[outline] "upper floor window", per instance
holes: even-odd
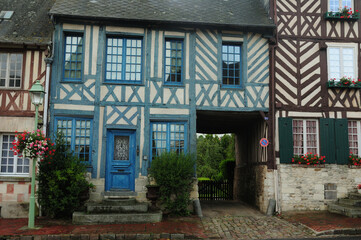
[[[361,121],[351,120],[349,120],[348,123],[348,131],[349,147],[349,151],[356,155],[360,155],[361,153]]]
[[[240,86],[241,84],[241,45],[234,44],[228,43],[224,43],[222,46],[222,84],[228,86]]]
[[[109,82],[141,82],[142,70],[142,39],[138,38],[123,38],[107,37],[106,58],[106,76],[105,80]]]
[[[329,11],[336,12],[337,12],[345,7],[349,8],[353,8],[353,0],[329,0]]]
[[[9,88],[20,88],[21,86],[22,70],[23,58],[23,54],[15,53],[0,53],[0,87]]]
[[[319,133],[318,128],[318,121],[316,120],[309,120],[293,119],[292,125],[293,133],[293,151],[294,155],[303,155],[307,153],[319,154],[319,147],[318,138],[319,140],[318,133]]]
[[[75,81],[80,81],[82,76],[82,72],[83,50],[83,37],[80,35],[66,35],[65,38],[64,64],[64,80]]]
[[[332,45],[328,47],[328,69],[329,79],[334,79],[338,80],[343,77],[347,77],[354,78],[356,77],[357,70],[356,72],[357,61],[356,57],[357,55],[355,52],[356,48],[348,45],[340,46]]]
[[[0,171],[0,175],[28,175],[29,173],[29,159],[22,157],[18,155],[14,155],[14,153],[11,148],[13,147],[12,143],[15,139],[15,135],[9,134],[0,134],[0,148],[1,154]]]
[[[155,122],[151,124],[151,140],[152,158],[159,155],[164,152],[174,151],[178,153],[184,152],[186,148],[186,142],[185,144],[186,136],[186,123],[168,122]]]
[[[88,119],[72,118],[65,117],[63,118],[56,118],[56,131],[62,132],[65,138],[70,149],[81,159],[85,161],[90,162],[91,158],[91,142],[92,124],[92,120]]]
[[[181,83],[182,81],[183,58],[183,40],[179,39],[166,39],[165,44],[165,83]]]

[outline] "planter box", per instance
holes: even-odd
[[[334,20],[351,21],[357,21],[359,19],[360,15],[357,11],[357,14],[356,12],[351,15],[350,18],[341,18],[341,13],[337,12],[326,12],[324,16],[325,19],[330,20]]]
[[[339,82],[327,82],[327,87],[330,88],[350,88],[348,89],[357,88],[361,88],[361,85],[357,84],[359,85],[354,85],[352,84],[347,86],[342,84]]]
[[[325,168],[325,164],[310,165],[302,164],[292,164],[293,167],[309,168]]]
[[[349,168],[354,169],[361,169],[361,166],[358,166],[349,164],[349,166],[348,164]]]

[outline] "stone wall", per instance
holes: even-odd
[[[302,210],[326,210],[328,202],[332,202],[339,198],[346,197],[348,193],[356,191],[356,185],[361,183],[361,169],[351,169],[345,165],[328,164],[323,168],[307,168],[300,166],[288,164],[278,164],[279,182],[279,202],[281,211]]]
[[[241,183],[241,199],[246,202],[257,207],[261,212],[266,213],[268,205],[270,199],[274,199],[274,174],[273,170],[268,170],[266,165],[258,165],[260,166],[241,167],[241,174],[242,178]]]

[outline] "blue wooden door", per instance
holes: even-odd
[[[107,154],[106,175],[105,190],[127,190],[134,191],[134,168],[135,162],[136,146],[135,131],[125,130],[107,130]]]

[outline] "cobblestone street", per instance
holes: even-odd
[[[301,225],[293,224],[276,217],[258,216],[226,216],[214,218],[206,217],[202,219],[203,226],[205,235],[212,239],[263,239],[286,238],[293,238],[310,237],[314,236],[311,230]]]

